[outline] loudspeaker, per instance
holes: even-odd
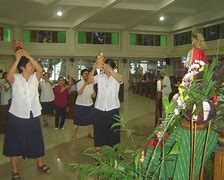
[[[170,65],[170,58],[166,58],[165,57],[166,65]]]

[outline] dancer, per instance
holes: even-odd
[[[123,83],[122,76],[118,73],[114,71],[116,67],[115,61],[111,59],[107,59],[103,62],[98,60],[93,66],[93,68],[89,75],[88,82],[92,83],[97,84],[97,96],[95,104],[94,115],[94,146],[98,154],[101,146],[106,145],[112,146],[116,144],[120,143],[120,136],[119,127],[113,128],[112,130],[111,126],[116,120],[114,119],[114,115],[119,115],[120,102],[118,96],[120,84]],[[96,69],[100,68],[104,73],[93,76]]]
[[[44,125],[46,128],[48,125],[48,115],[53,114],[54,108],[54,99],[53,84],[49,79],[49,75],[48,73],[44,73],[43,75],[43,79],[40,83],[39,86],[41,91],[40,96],[40,100],[42,108],[42,112]]]
[[[41,106],[39,101],[38,86],[39,81],[42,75],[42,69],[40,65],[25,50],[17,50],[15,54],[16,59],[12,65],[8,70],[7,79],[12,86],[12,101],[9,110],[8,120],[5,134],[3,150],[3,155],[10,157],[12,172],[12,179],[20,179],[20,174],[19,174],[17,165],[20,157],[27,158],[37,158],[37,168],[43,172],[50,173],[50,169],[44,164],[43,157],[45,153],[44,150],[44,143],[40,123],[39,117],[41,114]],[[16,67],[19,70],[19,74],[16,74]]]
[[[63,77],[59,77],[58,80],[58,84],[54,87],[55,103],[55,129],[59,129],[58,128],[62,130],[64,129],[64,125],[66,117],[66,109],[68,102],[68,98],[70,94],[70,85],[69,87],[66,83],[66,81]]]
[[[77,89],[78,95],[75,104],[76,104],[75,107],[74,126],[74,130],[72,138],[72,140],[76,140],[77,134],[77,133],[79,126],[84,126],[88,125],[88,136],[92,138],[93,138],[93,102],[92,98],[95,97],[96,94],[93,88],[93,84],[87,82],[89,71],[86,69],[82,69],[81,72],[82,79],[77,84]]]

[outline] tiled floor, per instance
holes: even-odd
[[[62,131],[54,129],[54,119],[51,117],[49,127],[42,127],[43,131],[45,143],[46,153],[45,160],[47,165],[51,167],[52,174],[47,175],[37,171],[36,167],[36,163],[34,159],[19,160],[19,171],[23,180],[40,180],[74,180],[79,179],[76,172],[73,171],[69,166],[70,163],[75,162],[90,162],[90,159],[81,155],[82,151],[88,148],[93,147],[93,139],[87,137],[87,128],[83,127],[79,128],[78,134],[78,138],[76,142],[71,141],[71,136],[73,128],[72,120],[66,120],[65,129]],[[129,122],[129,127],[139,130],[141,133],[135,135],[135,139],[137,139],[138,146],[143,146],[146,142],[146,138],[150,133],[153,127],[154,123],[154,101],[148,98],[127,92],[125,94],[125,100],[121,107],[121,112]],[[10,168],[9,158],[5,157],[0,153],[0,179],[7,180],[11,179],[11,175]],[[129,146],[127,139],[128,137],[122,132],[122,143]],[[2,151],[3,141],[3,135],[0,135],[0,148]]]

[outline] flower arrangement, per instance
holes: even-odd
[[[219,62],[217,57],[215,57],[210,65],[202,60],[196,59],[192,62],[179,87],[179,94],[174,96],[173,101],[169,102],[166,97],[164,100],[165,117],[161,124],[157,126],[149,137],[149,141],[143,149],[136,147],[132,134],[134,131],[127,128],[127,123],[122,116],[116,116],[117,122],[111,127],[118,126],[123,127],[121,131],[126,131],[133,144],[133,148],[128,148],[121,145],[117,145],[114,147],[103,147],[100,155],[95,154],[89,150],[85,151],[84,154],[95,159],[97,163],[93,164],[80,164],[74,163],[70,166],[80,171],[82,176],[96,176],[97,178],[114,179],[161,179],[174,176],[172,174],[168,175],[164,173],[170,162],[174,162],[181,152],[181,139],[177,139],[181,132],[185,132],[184,130],[180,131],[178,129],[183,121],[183,119],[187,119],[198,124],[202,123],[216,130],[224,132],[224,123],[223,119],[224,113],[223,109],[224,107],[224,94],[223,77],[221,76],[224,72],[223,61]],[[220,138],[220,142],[224,142],[224,136]],[[206,132],[199,133],[205,137]],[[204,164],[204,158],[202,158],[200,163]],[[215,137],[215,133],[211,133],[213,137]],[[176,136],[172,135],[176,133]]]

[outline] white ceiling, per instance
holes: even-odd
[[[135,31],[174,31],[194,26],[194,25],[206,23],[211,23],[215,21],[220,21],[224,20],[224,0],[0,0],[0,24],[8,24],[17,26],[34,27],[68,28],[72,29],[76,28],[113,29]],[[64,13],[62,17],[55,16],[58,9]],[[163,23],[158,20],[161,15],[165,16],[166,19]]]

